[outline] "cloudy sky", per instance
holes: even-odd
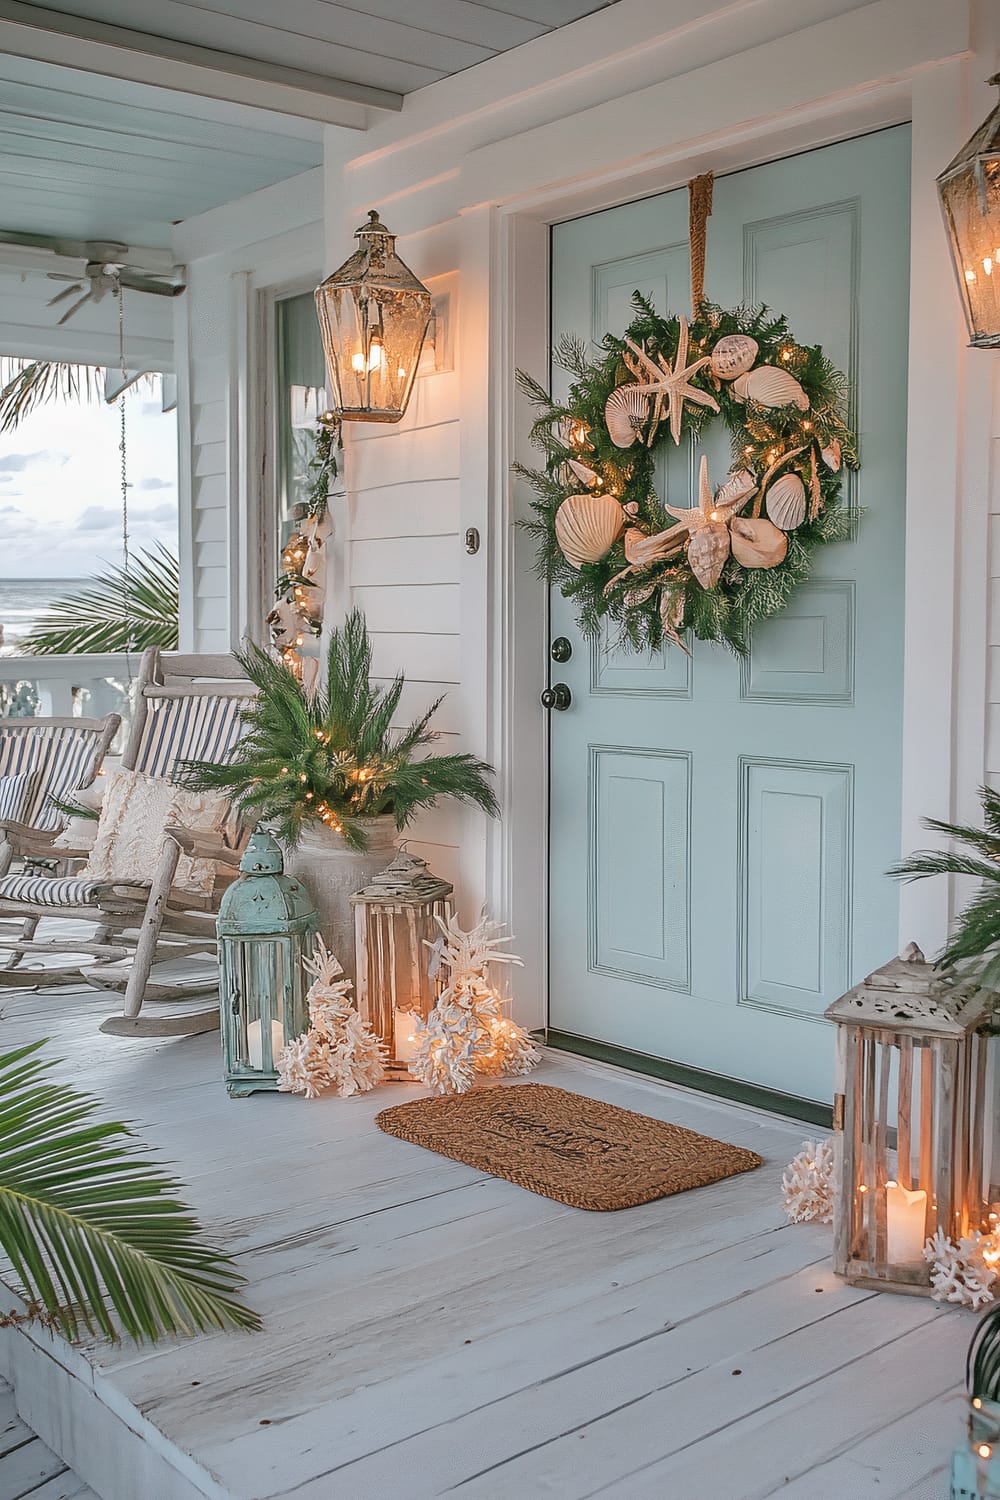
[[[96,402],[54,402],[40,407],[12,432],[0,433],[0,579],[90,577],[105,564],[122,562],[119,409]],[[130,546],[134,552],[160,541],[177,554],[176,415],[161,413],[158,391],[142,390],[126,398],[130,528]]]

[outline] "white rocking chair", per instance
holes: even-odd
[[[22,951],[85,954],[99,961],[85,968],[79,961],[72,973],[95,987],[124,993],[123,1013],[107,1018],[101,1029],[114,1035],[189,1035],[218,1026],[218,1009],[153,1016],[140,1014],[145,1000],[183,1001],[214,987],[214,978],[184,976],[164,981],[149,977],[156,960],[183,959],[215,949],[215,917],[222,890],[235,876],[245,836],[234,820],[225,823],[222,834],[209,836],[174,826],[164,827],[160,858],[148,881],[135,882],[88,877],[6,876],[0,880],[0,917],[18,916],[31,920],[52,917],[95,922],[98,929],[92,941],[12,942],[0,937],[0,946]],[[223,760],[236,744],[242,731],[240,712],[256,691],[239,673],[231,657],[166,654],[153,647],[144,654],[136,689],[136,701],[122,768],[169,781],[178,760]],[[195,896],[175,885],[175,877],[182,852],[213,863],[211,890]],[[0,982],[27,984],[66,983],[65,970],[0,971]]]

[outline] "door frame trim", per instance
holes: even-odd
[[[470,210],[462,215],[466,319],[476,316],[475,291],[483,289],[489,414],[488,488],[491,493],[486,587],[478,574],[488,666],[480,737],[499,772],[505,818],[488,832],[486,847],[487,900],[511,922],[532,981],[516,990],[520,1020],[533,1027],[545,1025],[547,1015],[548,733],[536,696],[547,679],[547,592],[531,575],[530,546],[514,525],[528,511],[528,487],[510,476],[512,461],[532,462],[527,404],[516,396],[515,369],[524,368],[548,383],[549,230],[552,223],[683,186],[691,174],[712,165],[720,175],[894,125],[911,123],[911,235],[903,697],[902,852],[920,843],[922,815],[975,817],[975,789],[984,777],[988,504],[983,494],[958,495],[964,453],[978,479],[988,447],[991,384],[965,340],[934,183],[941,160],[966,127],[963,62],[953,60],[921,69],[881,90],[864,81],[865,58],[858,57],[858,87],[827,106],[793,110],[782,131],[729,130],[707,150],[703,142],[676,143],[656,169],[587,175]],[[900,945],[916,934],[931,951],[945,939],[953,896],[944,882],[923,882],[900,889]],[[477,435],[484,425],[481,406],[472,424]],[[713,67],[702,70],[708,89]]]

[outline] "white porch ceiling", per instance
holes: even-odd
[[[57,8],[0,0],[0,229],[73,238],[118,239],[134,246],[166,247],[172,224],[320,164],[324,123],[360,128],[383,111],[401,108],[403,95],[511,49],[603,7],[609,0],[385,0],[285,0],[279,9],[267,0],[57,0]]]

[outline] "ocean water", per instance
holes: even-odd
[[[57,579],[45,578],[41,579],[0,579],[0,625],[3,631],[1,646],[9,654],[10,648],[27,635],[36,622],[56,600],[68,597],[91,584],[91,578],[67,578]]]

